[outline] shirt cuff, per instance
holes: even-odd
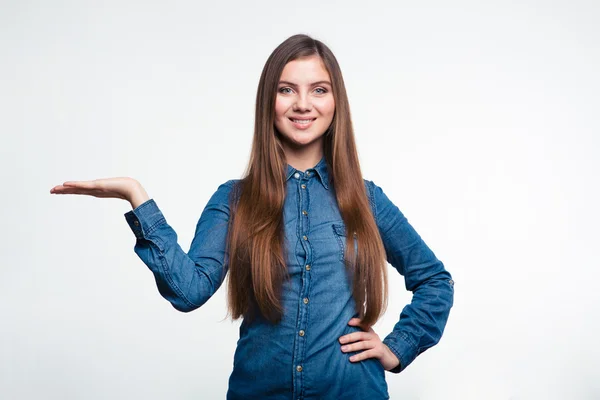
[[[399,360],[400,364],[394,368],[388,371],[392,373],[399,373],[405,369],[417,356],[417,347],[411,343],[409,339],[403,335],[399,335],[392,333],[383,340],[383,343],[389,347]]]
[[[124,214],[126,221],[133,232],[138,239],[145,239],[161,222],[166,221],[162,213],[153,199],[149,199],[134,209]]]

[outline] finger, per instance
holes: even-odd
[[[358,318],[353,318],[347,323],[352,326],[357,326],[361,328],[361,329],[365,331],[369,331],[372,330],[371,327],[362,325],[362,320],[361,320]]]
[[[364,360],[370,358],[378,358],[378,352],[374,349],[370,349],[362,352],[352,356],[348,359],[352,362],[356,362]]]
[[[50,191],[50,193],[63,194],[65,191],[74,190],[73,188],[69,188],[62,185],[60,185],[53,187]]]
[[[68,181],[63,183],[63,186],[70,187],[77,187],[81,188],[90,189],[96,188],[96,181]]]
[[[55,192],[55,194],[69,194],[82,195],[97,196],[97,194],[92,192],[80,189],[76,189],[70,190],[66,189],[58,192]]]
[[[372,336],[370,332],[364,332],[360,331],[362,332],[356,332],[349,334],[343,336],[339,338],[340,343],[349,343],[361,340],[367,340],[371,339],[371,335]]]
[[[374,348],[376,344],[372,341],[368,340],[364,341],[362,341],[356,342],[351,344],[343,345],[341,347],[342,352],[350,352],[368,349]]]
[[[92,195],[97,195],[97,191],[82,188],[76,187],[71,187],[57,186],[51,190],[51,193],[56,194],[71,194]]]

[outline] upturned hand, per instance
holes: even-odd
[[[117,177],[115,178],[107,178],[84,181],[67,181],[60,185],[53,187],[50,191],[51,194],[70,194],[87,195],[102,198],[117,198],[129,201],[134,209],[135,208],[150,198],[140,183],[135,179],[128,177]]]

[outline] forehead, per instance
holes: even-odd
[[[330,77],[321,58],[314,54],[313,56],[305,57],[288,62],[284,68],[281,75],[281,80],[291,81],[299,84],[312,82],[320,80],[329,80]]]

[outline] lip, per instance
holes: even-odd
[[[288,118],[293,125],[297,129],[301,130],[305,130],[309,128],[313,124],[316,119],[316,117],[311,119],[313,120],[312,121],[308,123],[304,124],[295,123],[293,120],[295,118],[288,117]],[[296,118],[299,119],[308,119],[310,118],[303,117],[301,118]]]

